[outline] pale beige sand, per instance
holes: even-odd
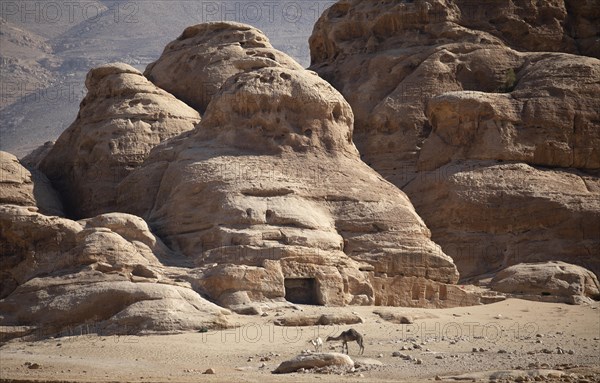
[[[341,312],[356,312],[366,320],[363,324],[351,325],[292,328],[273,326],[274,312],[265,317],[235,316],[240,327],[226,331],[155,336],[130,336],[124,337],[89,335],[51,339],[32,343],[13,340],[0,348],[0,379],[61,381],[201,382],[293,382],[320,381],[325,382],[432,381],[436,375],[444,377],[473,372],[522,368],[562,369],[562,373],[573,374],[573,382],[585,376],[591,381],[600,381],[600,302],[578,306],[534,302],[512,299],[490,305],[447,309],[419,309],[376,307],[351,307],[341,308],[301,306],[303,312],[287,309],[282,315]],[[271,373],[280,363],[311,347],[306,341],[319,334],[323,339],[351,327],[356,329],[365,336],[365,357],[380,360],[383,366],[342,376],[306,373],[275,375]],[[432,319],[417,319],[411,326],[388,323],[374,314],[373,310],[383,310]],[[392,356],[395,350],[422,360],[422,364]],[[401,351],[401,346],[412,347],[413,341],[419,344],[426,342],[421,349]],[[354,343],[349,345],[351,357],[355,357],[359,347]],[[28,369],[26,362],[41,364],[40,369]],[[339,352],[339,343],[325,343],[324,352],[334,345]],[[214,368],[216,375],[201,375],[208,368]],[[483,352],[471,352],[474,347],[488,350]],[[557,354],[556,347],[564,349],[567,353]],[[552,350],[551,354],[542,353],[542,349]]]

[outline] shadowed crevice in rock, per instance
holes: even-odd
[[[154,86],[137,70],[126,64],[109,64],[90,70],[86,80],[88,93],[82,102],[77,118],[72,124],[41,159],[32,159],[50,180],[59,192],[69,216],[79,218],[89,217],[114,210],[116,186],[122,179],[145,160],[151,148],[163,141],[193,128],[200,119],[198,113],[168,93]]]

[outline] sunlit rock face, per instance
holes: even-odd
[[[155,148],[146,162],[120,184],[119,208],[144,217],[169,246],[191,258],[205,271],[205,278],[198,282],[218,303],[231,307],[262,301],[292,299],[297,290],[305,290],[298,300],[327,305],[366,304],[441,306],[457,304],[452,293],[458,274],[452,261],[429,238],[429,231],[414,210],[407,196],[362,162],[352,141],[353,113],[344,98],[327,83],[310,71],[270,67],[241,73],[228,79],[212,100],[196,130]],[[145,189],[147,198],[136,200],[131,196],[140,194]]]
[[[600,274],[600,263],[595,255],[600,247],[600,192],[598,172],[600,165],[600,43],[590,37],[597,32],[598,11],[588,2],[529,2],[417,1],[413,2],[348,0],[338,2],[325,12],[317,23],[310,41],[312,68],[343,94],[355,113],[354,141],[363,159],[386,179],[404,190],[432,233],[432,237],[454,261],[463,279],[492,272],[517,263],[559,260],[580,265]]]
[[[102,66],[91,70],[87,75],[86,84],[88,93],[81,103],[78,115],[72,125],[63,132],[54,145],[39,162],[38,168],[45,173],[62,196],[69,215],[79,218],[88,217],[103,213],[114,211],[116,185],[128,174],[143,162],[152,148],[167,139],[194,128],[200,118],[197,112],[165,91],[156,87],[134,68],[126,64],[117,63]]]
[[[261,31],[249,25],[231,22],[209,22],[188,27],[178,38],[167,45],[160,57],[146,68],[144,75],[161,88],[170,92],[203,114],[212,97],[226,80],[235,74],[265,67],[278,67],[299,70],[304,70],[295,60],[272,46],[267,36]]]

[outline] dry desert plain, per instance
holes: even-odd
[[[236,316],[234,322],[238,327],[220,331],[166,335],[128,336],[106,336],[90,334],[52,338],[34,342],[13,340],[0,347],[0,381],[101,382],[341,382],[510,381],[545,381],[600,382],[600,302],[578,305],[534,302],[509,298],[495,304],[447,309],[428,309],[363,306],[339,307],[299,306],[295,309],[280,309],[263,316]],[[350,356],[357,364],[355,371],[328,370],[319,372],[309,371],[287,374],[272,374],[280,363],[312,348],[308,341],[317,336],[336,335],[352,326],[365,336],[365,355],[359,356],[356,342],[349,344]],[[349,325],[287,327],[273,325],[277,319],[340,312],[355,313],[364,319],[364,323]],[[413,324],[397,324],[383,319],[374,312],[392,313],[412,319]],[[340,342],[325,342],[323,352],[340,352]],[[203,374],[210,368],[215,374]]]

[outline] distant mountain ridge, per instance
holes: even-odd
[[[88,1],[81,3],[67,1],[43,2],[26,0],[2,2],[0,6],[0,58],[1,77],[0,102],[0,148],[21,157],[46,141],[55,139],[76,118],[78,105],[85,95],[83,84],[88,69],[110,62],[125,62],[142,71],[146,65],[158,58],[166,44],[178,36],[185,27],[203,22],[227,20],[251,24],[262,30],[270,39],[274,47],[290,55],[305,67],[309,65],[308,38],[318,17],[334,1],[313,1],[307,2],[273,1],[260,2],[250,1],[141,1]],[[20,45],[10,42],[13,40],[24,42]]]

